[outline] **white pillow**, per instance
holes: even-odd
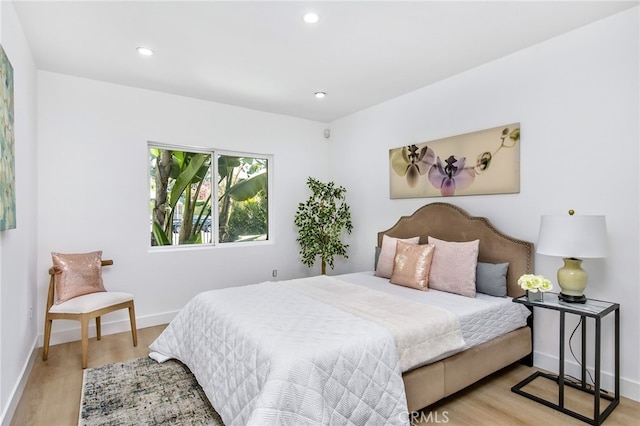
[[[393,272],[394,260],[396,253],[396,246],[398,240],[411,244],[418,244],[420,236],[404,239],[400,239],[388,236],[385,234],[383,237],[382,245],[376,269],[375,275],[380,277],[391,278]]]
[[[429,276],[429,288],[458,294],[470,297],[475,297],[476,291],[476,274],[477,260],[479,248],[479,240],[467,242],[448,242],[428,236],[428,243],[434,245],[435,249]]]

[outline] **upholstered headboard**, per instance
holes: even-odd
[[[533,243],[517,239],[504,234],[498,230],[485,218],[471,216],[461,208],[448,203],[436,202],[424,206],[420,208],[410,216],[402,216],[396,224],[387,230],[378,233],[377,243],[380,248],[384,234],[399,238],[407,238],[420,236],[420,244],[426,244],[429,236],[448,241],[462,242],[476,240],[480,241],[478,258],[479,262],[498,263],[508,262],[509,266],[507,274],[507,294],[512,297],[518,297],[526,293],[516,284],[520,275],[533,272]]]

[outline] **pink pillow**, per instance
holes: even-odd
[[[435,249],[429,276],[429,287],[432,289],[445,291],[471,297],[475,297],[476,291],[476,270],[479,247],[479,240],[467,242],[448,242],[428,236],[428,243],[434,245]]]
[[[385,234],[383,236],[382,245],[376,269],[375,275],[379,277],[390,278],[393,272],[393,265],[396,252],[396,244],[398,240],[411,244],[418,244],[420,236],[404,239],[399,239],[394,237],[390,237]]]
[[[107,290],[104,287],[101,273],[102,269],[101,250],[96,252],[73,254],[51,253],[55,272],[54,279],[56,293],[57,297],[56,304],[58,304],[81,295],[97,292],[103,292]]]
[[[394,259],[394,269],[390,281],[391,283],[424,291],[428,290],[429,273],[434,251],[434,246],[430,244],[420,245],[406,243],[398,240],[397,245],[396,255]]]

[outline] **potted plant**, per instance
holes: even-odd
[[[348,258],[346,251],[349,246],[341,241],[342,232],[345,230],[350,234],[352,230],[351,216],[349,207],[346,203],[345,198],[346,189],[341,186],[337,186],[332,182],[324,183],[309,176],[307,182],[312,194],[305,203],[299,203],[294,222],[298,229],[299,235],[296,241],[301,245],[302,263],[311,268],[319,257],[321,261],[321,273],[326,275],[326,267],[327,263],[333,270],[335,256],[341,256]]]

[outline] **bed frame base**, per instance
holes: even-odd
[[[409,412],[417,411],[434,403],[450,395],[507,366],[524,358],[532,352],[531,339],[531,328],[523,327],[514,331],[478,346],[437,362],[416,369],[403,374]]]

